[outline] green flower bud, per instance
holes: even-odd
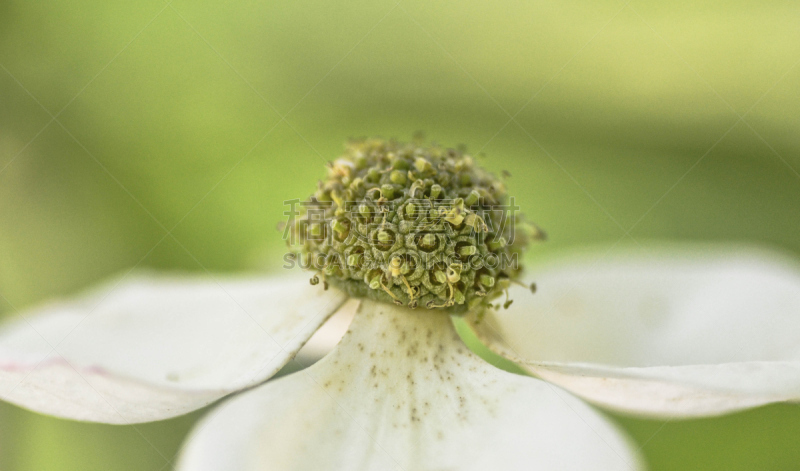
[[[463,246],[458,249],[458,254],[462,256],[469,256],[473,255],[477,253],[477,247],[473,246]]]
[[[410,166],[409,162],[405,159],[393,155],[390,157],[392,160],[392,168],[396,170],[409,170]]]
[[[491,250],[498,250],[503,248],[507,245],[507,241],[504,237],[500,237],[490,242],[489,243],[488,245]]]
[[[478,202],[480,198],[480,194],[475,190],[472,190],[469,194],[464,200],[464,204],[465,203],[467,207],[470,207]]]
[[[436,247],[436,236],[433,234],[428,233],[428,234],[423,235],[420,241],[419,245],[423,248],[430,249]]]
[[[391,172],[390,176],[390,180],[394,183],[398,185],[404,185],[407,181],[406,173],[399,170],[395,170]]]
[[[417,212],[417,207],[414,203],[410,203],[406,205],[405,210],[406,213],[409,217],[414,218]]]
[[[495,278],[487,274],[481,274],[479,278],[480,283],[484,286],[484,287],[489,288],[493,287],[495,284]]]
[[[421,157],[417,157],[415,160],[414,166],[418,172],[422,173],[429,172],[433,170],[431,163],[427,160]]]
[[[381,176],[381,172],[376,168],[372,168],[368,170],[365,180],[369,181],[367,182],[375,183],[379,181]]]
[[[377,238],[380,243],[391,243],[391,234],[385,231],[381,230],[377,233]]]
[[[363,255],[361,254],[352,254],[348,256],[347,261],[347,265],[350,267],[355,267],[359,265],[363,259]]]
[[[381,275],[376,275],[370,279],[368,286],[373,290],[378,290],[381,286],[381,281],[380,283]]]
[[[393,186],[389,184],[385,184],[381,186],[381,195],[387,199],[394,199],[394,196],[395,190]]]

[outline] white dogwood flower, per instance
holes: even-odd
[[[381,297],[357,294],[341,272],[322,267],[332,285],[328,290],[291,276],[252,278],[187,278],[144,276],[118,281],[78,299],[48,305],[26,312],[0,332],[0,398],[29,409],[69,419],[121,424],[159,420],[184,414],[237,392],[197,425],[178,463],[181,470],[221,471],[292,470],[636,470],[645,467],[637,449],[611,421],[576,395],[602,407],[648,416],[685,417],[719,414],[800,397],[800,273],[796,267],[772,255],[741,249],[720,253],[695,248],[681,251],[613,252],[569,258],[536,268],[537,294],[511,286],[514,302],[508,310],[487,308],[482,299],[494,299],[487,273],[470,274],[466,267],[456,278],[449,269],[442,281],[448,288],[425,290],[402,264],[390,264],[382,275],[364,277]],[[273,381],[264,382],[288,362],[330,316],[357,303],[355,317],[343,339],[329,354],[308,368]],[[489,347],[526,368],[540,379],[499,371],[469,351],[453,328],[452,316],[462,316]],[[463,223],[471,213],[452,215],[457,204],[443,212]],[[465,314],[448,308],[468,305]],[[423,274],[435,279],[435,268]]]

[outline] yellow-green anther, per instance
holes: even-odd
[[[380,278],[381,280],[381,275],[375,275],[375,276],[371,278],[369,283],[369,287],[374,290],[380,289],[381,285]]]
[[[476,190],[472,190],[469,194],[464,200],[464,202],[468,207],[473,205],[477,203],[480,199],[480,195]]]
[[[431,248],[435,246],[436,242],[436,236],[433,234],[428,233],[423,236],[420,241],[420,246],[426,248]]]
[[[417,190],[424,189],[425,185],[425,183],[422,179],[418,179],[414,181],[409,190],[409,196],[412,198],[416,198],[417,196],[416,194]]]
[[[460,280],[461,266],[453,264],[448,267],[447,272],[447,281],[450,283],[456,283]]]
[[[317,223],[316,223],[309,225],[309,232],[312,236],[316,237],[320,237],[322,234],[322,228],[321,224]]]
[[[399,170],[395,170],[391,172],[390,176],[390,180],[394,183],[398,185],[404,185],[407,181],[407,177],[405,172]]]
[[[453,225],[458,226],[463,222],[464,218],[463,209],[459,207],[454,207],[448,211],[444,212],[444,219]]]
[[[417,206],[413,203],[410,203],[406,205],[405,210],[406,214],[411,217],[413,218],[416,214],[417,210]]]
[[[435,270],[434,273],[434,277],[438,283],[443,284],[447,282],[447,277],[445,273],[443,271],[439,270]]]
[[[377,238],[379,242],[384,244],[392,242],[391,241],[391,236],[388,232],[381,230],[377,232]]]
[[[497,250],[502,248],[506,246],[507,242],[505,238],[504,237],[500,237],[488,243],[489,248],[492,250]]]
[[[484,286],[484,287],[489,288],[493,287],[495,284],[495,278],[487,274],[481,274],[479,278],[480,283]]]
[[[431,163],[427,160],[421,157],[417,157],[414,163],[414,167],[416,168],[418,172],[422,173],[430,171],[433,169]]]
[[[395,191],[393,186],[389,184],[385,184],[381,186],[381,195],[384,197],[388,199],[393,199]]]
[[[459,255],[464,256],[469,256],[473,255],[477,252],[477,248],[474,246],[462,246],[464,247],[460,247],[458,251]]]
[[[469,213],[465,218],[464,223],[468,226],[472,227],[477,230],[483,228],[483,222],[481,218],[473,213]]]
[[[442,188],[439,184],[435,184],[431,186],[430,193],[431,198],[435,199],[439,197],[439,196],[442,192]]]
[[[401,273],[402,259],[399,257],[394,257],[391,259],[390,266],[392,276],[399,276]]]
[[[368,205],[364,204],[361,204],[358,206],[358,210],[362,217],[369,218],[371,214],[371,209]]]
[[[363,255],[361,254],[352,254],[348,256],[347,261],[348,266],[353,267],[358,266],[362,259],[363,259]]]
[[[344,234],[347,230],[347,226],[337,219],[334,219],[331,224],[332,229],[338,233],[339,235]]]
[[[465,297],[463,293],[459,290],[458,289],[454,289],[454,300],[457,304],[461,304],[465,302]]]

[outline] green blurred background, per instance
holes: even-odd
[[[416,130],[446,145],[466,144],[471,151],[485,153],[485,167],[510,171],[509,188],[528,215],[548,231],[551,241],[535,250],[532,257],[587,244],[631,244],[647,240],[744,241],[798,253],[800,244],[800,3],[794,1],[542,1],[344,2],[186,1],[93,2],[84,0],[0,1],[0,313],[5,316],[45,298],[69,293],[133,266],[199,271],[268,270],[278,266],[283,245],[274,225],[283,218],[282,200],[305,197],[348,137],[371,135],[409,139]],[[0,470],[169,470],[184,436],[201,413],[163,422],[126,427],[85,424],[43,417],[3,403],[0,407]],[[617,418],[642,448],[653,470],[800,470],[800,406],[778,405],[720,418],[674,422]]]

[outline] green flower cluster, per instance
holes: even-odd
[[[355,297],[365,297],[415,308],[445,309],[454,314],[489,306],[505,293],[508,307],[508,286],[521,275],[520,254],[531,240],[545,237],[535,225],[524,222],[506,193],[505,185],[493,175],[476,166],[472,157],[457,150],[377,139],[366,139],[349,143],[343,156],[330,164],[327,178],[319,183],[317,191],[304,203],[304,212],[290,225],[295,245],[291,247],[303,266],[319,272],[311,280],[313,285],[322,280],[325,287],[330,282]]]

